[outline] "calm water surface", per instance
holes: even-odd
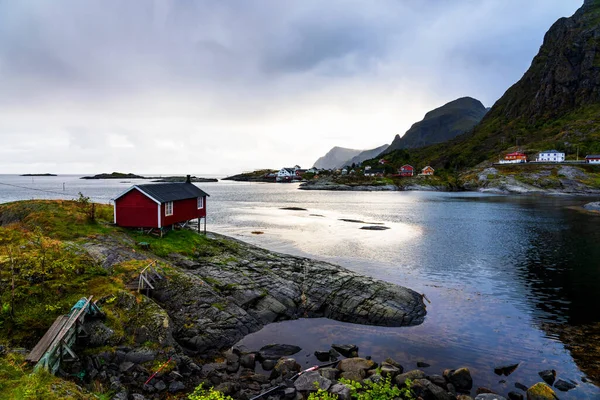
[[[560,394],[561,398],[600,398],[600,390],[591,384],[582,383],[583,372],[561,342],[546,328],[549,324],[574,325],[600,323],[600,242],[599,217],[586,215],[568,207],[598,200],[593,198],[495,196],[470,193],[387,192],[379,193],[299,191],[296,184],[260,184],[219,182],[199,185],[212,195],[208,202],[208,229],[244,240],[272,250],[333,262],[358,272],[409,287],[427,296],[431,301],[425,323],[417,327],[401,328],[370,327],[321,319],[306,319],[272,324],[242,340],[240,344],[254,350],[272,341],[301,345],[303,362],[314,364],[313,351],[325,349],[334,341],[359,344],[361,355],[372,355],[377,361],[390,355],[410,370],[419,360],[431,363],[430,373],[465,365],[471,369],[476,386],[485,386],[505,393],[513,388],[516,381],[529,385],[539,381],[538,370],[555,368],[560,378],[578,381],[578,389]],[[49,193],[0,184],[0,202],[32,198],[71,198],[80,191],[98,201],[107,201],[136,181],[83,181],[74,176],[24,178],[0,175],[0,182],[56,192]],[[503,363],[522,362],[517,371],[508,377],[494,376],[493,367]],[[392,229],[385,231],[367,231],[358,229],[365,224],[345,222],[341,218],[383,223]],[[279,209],[288,206],[304,207],[309,211],[289,211]],[[263,235],[250,234],[258,229]]]

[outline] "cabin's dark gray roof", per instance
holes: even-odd
[[[210,196],[192,183],[157,183],[155,184],[149,184],[135,185],[140,189],[161,203],[200,197]]]

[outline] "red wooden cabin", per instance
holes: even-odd
[[[527,156],[524,153],[520,152],[512,152],[514,153],[509,153],[505,155],[504,159],[507,161],[511,161],[520,160],[524,162],[528,161],[527,160]]]
[[[410,165],[403,165],[399,170],[399,172],[400,176],[407,177],[413,176],[414,174],[414,168]]]
[[[127,227],[146,228],[151,229],[156,228],[162,231],[166,227],[198,219],[198,229],[200,229],[200,221],[204,218],[204,228],[206,232],[206,200],[209,195],[193,184],[192,184],[188,175],[188,180],[183,183],[163,183],[135,185],[125,191],[114,199],[114,221],[117,226]]]

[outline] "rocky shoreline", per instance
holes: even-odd
[[[113,399],[124,400],[160,399],[191,391],[199,385],[216,390],[235,399],[247,400],[262,394],[261,398],[274,400],[287,399],[304,399],[310,394],[320,390],[325,391],[341,400],[350,400],[354,394],[385,390],[399,399],[405,398],[431,400],[520,400],[527,398],[533,400],[554,400],[558,397],[552,387],[563,392],[576,389],[578,383],[558,378],[555,370],[539,371],[540,382],[527,386],[518,381],[507,382],[507,392],[501,395],[485,387],[478,387],[468,368],[446,369],[437,373],[428,370],[430,365],[420,362],[410,371],[389,357],[378,364],[369,357],[358,357],[358,346],[346,344],[332,344],[332,348],[314,352],[316,357],[324,364],[304,369],[297,360],[302,349],[294,345],[272,344],[253,351],[234,347],[222,353],[221,359],[202,364],[195,359],[175,351],[159,351],[149,348],[120,347],[114,352],[101,352],[97,354],[83,357],[77,367],[86,371],[81,383],[85,385],[97,380],[104,381],[115,394]],[[493,371],[504,381],[510,380],[509,375],[518,368],[520,364],[497,366]],[[154,376],[152,373],[162,367]]]
[[[131,316],[122,333],[102,319],[86,323],[89,340],[88,355],[73,366],[71,373],[84,371],[90,381],[99,380],[116,392],[118,399],[163,398],[166,392],[190,391],[206,378],[215,385],[230,381],[231,377],[208,379],[233,368],[226,366],[201,365],[205,362],[221,358],[230,348],[247,334],[257,331],[269,323],[303,317],[325,317],[341,321],[382,326],[405,326],[421,324],[426,314],[423,296],[409,289],[361,275],[329,263],[271,252],[234,239],[215,234],[209,234],[222,251],[208,254],[198,253],[190,257],[174,252],[159,260],[165,265],[165,278],[154,283],[155,289],[145,297],[124,291],[99,301],[98,306],[109,304],[120,313]],[[157,256],[135,249],[135,244],[112,236],[97,236],[82,246],[91,257],[108,271],[132,260],[146,260]],[[170,366],[164,374],[157,375],[158,380],[151,389],[143,384],[153,371],[169,360]],[[263,384],[269,383],[268,376],[253,377]],[[236,398],[245,398],[237,393]]]

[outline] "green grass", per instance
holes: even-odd
[[[0,357],[0,400],[22,400],[20,399],[43,400],[76,399],[83,400],[99,399],[95,395],[85,392],[75,384],[71,382],[63,380],[43,371],[32,373],[31,369],[24,361],[24,356],[17,354],[10,353]]]

